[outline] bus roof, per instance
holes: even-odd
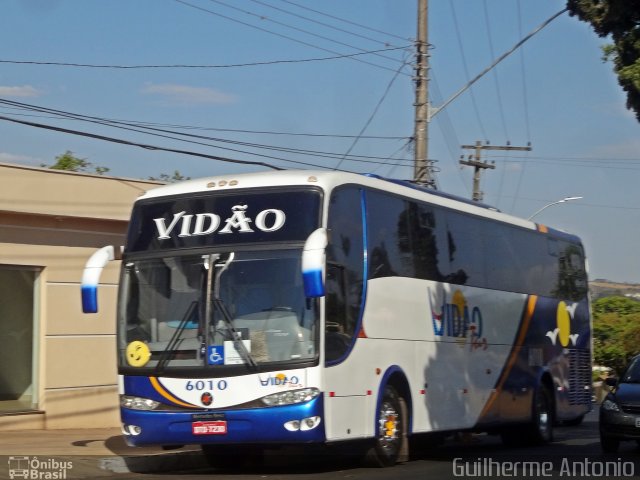
[[[231,192],[235,190],[248,188],[302,186],[316,186],[328,190],[344,184],[357,184],[425,201],[433,204],[516,225],[528,229],[547,231],[557,236],[564,237],[580,243],[578,237],[559,230],[543,227],[533,222],[501,212],[497,209],[488,205],[436,190],[426,188],[406,180],[387,179],[373,174],[357,174],[340,171],[292,170],[283,170],[207,177],[199,178],[166,185],[148,191],[138,199],[143,200],[168,196],[214,192]]]

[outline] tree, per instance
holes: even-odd
[[[80,158],[74,155],[71,151],[67,150],[64,154],[59,155],[55,157],[56,162],[52,165],[41,164],[41,167],[59,170],[78,172],[94,173],[98,175],[102,175],[110,171],[109,167],[95,166],[85,158]],[[172,183],[190,179],[190,177],[183,176],[177,169],[170,175],[162,172],[158,177],[148,177],[148,180],[165,182],[166,183]],[[93,172],[89,171],[93,168]]]
[[[567,5],[570,15],[577,16],[580,20],[590,23],[600,37],[611,37],[614,43],[603,46],[604,60],[613,62],[614,71],[618,77],[618,82],[627,94],[627,108],[635,112],[637,118],[640,122],[640,0],[567,0]]]
[[[598,365],[608,366],[620,373],[632,357],[640,352],[640,302],[630,298],[613,296],[615,297],[604,297],[594,302],[592,308],[594,316],[593,321],[594,351],[594,362]]]
[[[41,164],[42,167],[53,169],[77,172],[86,172],[94,165],[90,162],[88,162],[86,158],[80,158],[75,156],[71,151],[67,150],[64,154],[59,155],[55,157],[56,163],[52,165]],[[109,168],[98,166],[96,166],[93,173],[100,175],[102,175],[110,170]]]
[[[175,170],[173,174],[171,175],[165,173],[161,173],[158,177],[148,177],[148,180],[155,181],[160,181],[168,183],[172,183],[185,180],[189,180],[191,177],[186,177],[181,174],[178,170]]]

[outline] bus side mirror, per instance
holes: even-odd
[[[121,258],[121,248],[117,249],[113,246],[107,246],[98,250],[90,257],[85,266],[83,273],[81,285],[82,305],[83,313],[97,313],[98,309],[97,298],[97,289],[102,271],[109,261]]]
[[[325,294],[325,267],[326,263],[325,256],[325,252],[328,241],[326,228],[319,228],[310,234],[305,243],[302,255],[302,271],[305,296],[311,298],[323,297]]]

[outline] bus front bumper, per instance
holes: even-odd
[[[326,440],[324,425],[322,395],[306,403],[293,405],[237,410],[220,410],[170,411],[145,411],[121,408],[121,418],[123,425],[123,433],[128,444],[132,446],[202,444],[279,444],[320,443]]]

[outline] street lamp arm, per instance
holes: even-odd
[[[567,202],[569,201],[582,199],[583,197],[579,196],[575,196],[573,197],[566,197],[562,199],[548,204],[544,206],[530,216],[529,216],[527,220],[531,220],[537,215],[547,208],[554,205]]]

